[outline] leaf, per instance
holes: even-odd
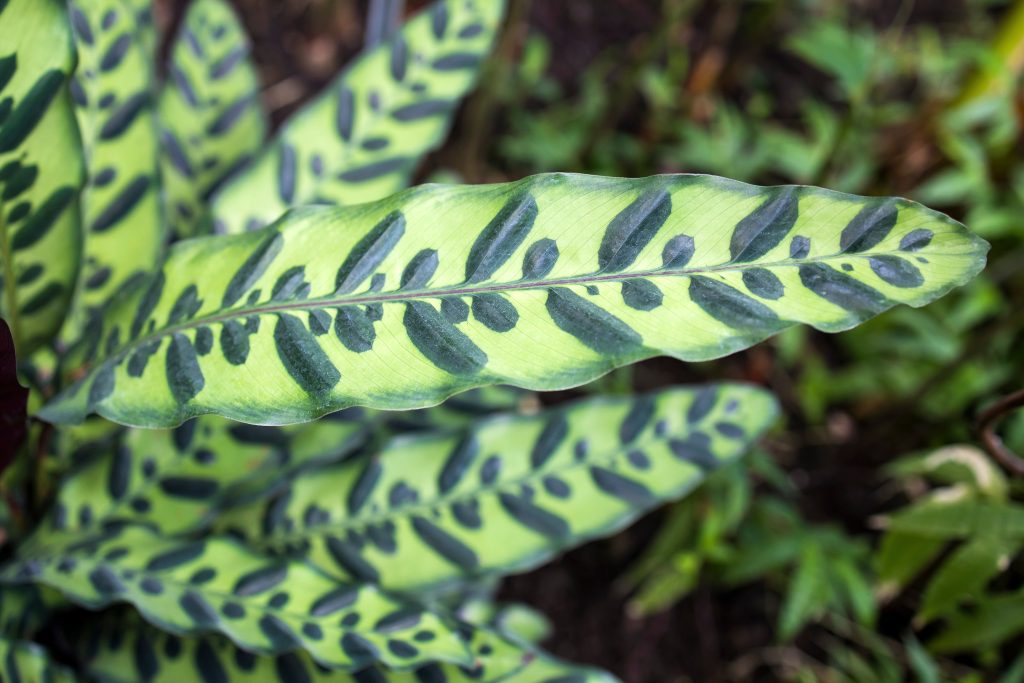
[[[266,560],[231,540],[216,538],[194,541],[170,541],[140,527],[109,525],[102,533],[90,535],[71,534],[23,548],[21,556],[0,571],[0,582],[9,584],[40,583],[60,590],[72,601],[95,610],[117,602],[130,602],[149,622],[178,635],[219,631],[250,652],[278,655],[303,649],[324,666],[354,670],[378,661],[395,668],[408,668],[432,659],[469,664],[463,641],[438,617],[383,594],[369,585],[341,584],[301,563]]]
[[[319,667],[304,653],[298,652],[272,657],[254,655],[233,645],[228,639],[219,636],[189,637],[180,638],[143,625],[126,627],[122,621],[79,636],[76,649],[83,650],[86,670],[102,683],[176,683],[180,681],[218,681],[222,683],[421,683],[428,681],[442,681],[448,683],[468,683],[510,680],[541,683],[611,683],[615,679],[608,675],[567,665],[544,654],[525,650],[490,632],[480,629],[473,632],[473,651],[478,655],[473,667],[468,669],[445,663],[430,663],[414,671],[398,672],[376,667],[354,674]],[[112,637],[122,632],[124,637]]]
[[[34,586],[0,586],[0,638],[18,639],[29,638],[44,624],[50,613],[52,608],[60,600],[55,598],[51,591],[44,591]]]
[[[369,426],[360,421],[360,414],[343,413],[315,423],[284,428],[255,427],[208,416],[188,422],[174,430],[127,430],[117,441],[77,466],[60,486],[56,502],[40,527],[40,533],[58,532],[79,533],[94,531],[110,522],[130,522],[151,525],[165,535],[181,534],[202,528],[218,511],[286,480],[289,474],[314,464],[340,458],[352,453],[368,439]]]
[[[905,640],[905,646],[908,662],[916,676],[918,683],[942,683],[941,673],[938,664],[934,659],[913,635],[908,635]]]
[[[54,683],[73,683],[79,680],[71,671],[53,662],[46,650],[37,644],[23,641],[0,638],[0,680],[16,683],[35,683],[39,682]]]
[[[201,233],[207,221],[207,200],[230,177],[251,163],[261,150],[267,130],[266,116],[261,107],[258,76],[250,58],[249,39],[229,3],[224,0],[194,0],[188,10],[171,49],[169,76],[161,92],[158,106],[160,115],[161,167],[167,199],[168,219],[176,236],[186,237]]]
[[[290,119],[254,165],[214,195],[213,212],[218,232],[237,233],[274,222],[288,207],[313,203],[357,204],[383,198],[407,187],[423,156],[443,142],[459,102],[474,85],[481,65],[489,52],[504,10],[505,0],[437,0],[388,40],[362,53],[319,97]]]
[[[154,107],[152,59],[142,42],[138,20],[119,0],[92,1],[68,0],[79,64],[70,84],[82,138],[89,181],[81,195],[84,253],[72,315],[62,334],[70,341],[78,337],[89,317],[131,281],[153,271],[162,255],[164,239]]]
[[[775,401],[767,393],[744,385],[722,385],[693,389],[674,389],[639,398],[596,398],[531,417],[497,416],[462,432],[397,438],[371,457],[356,459],[300,476],[274,500],[229,512],[216,523],[218,529],[241,538],[263,552],[300,555],[333,576],[379,583],[388,589],[405,591],[439,587],[468,578],[526,570],[541,564],[557,552],[618,529],[653,507],[686,494],[716,467],[739,457],[776,416]]]
[[[78,272],[81,240],[77,196],[84,180],[82,156],[67,83],[74,61],[70,30],[62,3],[33,0],[8,0],[0,11],[0,189],[0,256],[3,295],[0,301],[0,312],[10,326],[19,355],[26,358],[56,334],[69,307]]]
[[[950,540],[958,538],[970,538],[979,536],[1006,541],[1013,540],[1024,540],[1024,508],[1016,505],[982,500],[967,499],[951,502],[926,500],[908,507],[891,516],[887,528],[891,533],[912,534],[924,537]]]
[[[786,642],[796,636],[807,623],[818,616],[828,604],[828,588],[826,572],[826,559],[821,545],[813,542],[804,542],[800,555],[800,559],[786,591],[779,618],[779,639]]]
[[[879,591],[883,600],[888,600],[904,588],[929,565],[937,558],[946,546],[944,539],[919,536],[915,534],[889,531],[883,537],[877,554]]]
[[[173,430],[124,429],[112,439],[107,433],[79,448],[78,462],[61,484],[55,503],[40,527],[40,533],[94,531],[110,521],[141,523],[157,528],[166,536],[203,529],[217,513],[234,505],[264,498],[302,471],[324,463],[340,461],[380,440],[398,433],[464,427],[483,414],[516,409],[519,402],[530,399],[527,393],[505,387],[491,387],[486,390],[470,391],[434,408],[400,413],[349,409],[310,424],[285,427],[259,427],[236,423],[212,415],[194,419]]]
[[[419,408],[471,387],[500,383],[550,391],[589,381],[616,366],[663,353],[689,361],[716,358],[747,347],[797,322],[828,331],[842,331],[898,303],[922,306],[978,273],[988,245],[949,219],[905,200],[864,199],[806,187],[761,188],[705,176],[659,176],[635,181],[553,173],[493,186],[426,186],[356,207],[308,207],[294,211],[270,228],[242,235],[205,237],[176,245],[161,273],[104,319],[100,348],[106,352],[89,373],[40,411],[45,420],[75,423],[92,410],[118,422],[150,427],[173,426],[194,415],[215,412],[239,421],[274,424],[302,421],[355,404],[392,409]]]
[[[930,642],[930,649],[939,654],[981,650],[993,647],[1024,632],[1024,592],[1019,591],[1014,594],[1002,595],[988,599],[976,606],[969,612],[959,612],[947,617],[947,627],[935,638]]]
[[[945,614],[962,602],[979,598],[990,580],[1004,570],[1009,561],[1019,550],[1021,544],[983,536],[968,540],[953,551],[933,575],[927,586],[918,617],[925,622],[930,621]]]

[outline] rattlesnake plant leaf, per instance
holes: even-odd
[[[474,84],[481,64],[490,49],[504,10],[505,0],[437,0],[387,41],[363,52],[318,98],[286,122],[268,149],[248,171],[229,183],[213,198],[213,215],[219,232],[235,233],[272,223],[289,207],[309,203],[355,204],[383,198],[407,187],[422,157],[443,142],[457,105]]]
[[[164,242],[164,225],[160,195],[152,65],[141,38],[137,16],[120,0],[89,1],[69,0],[68,5],[78,56],[78,66],[70,86],[81,133],[89,179],[81,198],[84,239],[84,252],[74,313],[62,336],[75,339],[91,316],[132,279],[153,270],[161,256]]]
[[[0,589],[0,637],[15,639],[29,638],[44,624],[53,608],[63,602],[55,592],[35,586],[18,586],[2,585]]]
[[[971,278],[983,267],[987,244],[947,217],[905,200],[861,198],[808,187],[762,188],[708,176],[661,176],[635,180],[551,174],[492,186],[422,186],[378,202],[349,207],[311,207],[295,210],[264,230],[240,235],[206,237],[178,244],[150,284],[104,318],[99,347],[105,354],[82,379],[41,410],[44,420],[75,423],[93,410],[115,421],[144,426],[172,426],[194,415],[215,412],[240,421],[270,424],[302,421],[358,403],[376,408],[407,409],[432,404],[465,388],[500,383],[547,390],[575,386],[617,366],[662,353],[686,360],[707,360],[745,348],[797,322],[831,332],[846,329],[896,304],[924,305]]]
[[[4,638],[0,638],[0,681],[15,683],[73,683],[79,680],[71,671],[53,661],[47,651],[42,647],[34,643]]]
[[[400,670],[433,660],[470,664],[463,640],[444,621],[412,604],[385,595],[373,586],[340,583],[301,563],[267,560],[230,539],[212,538],[194,541],[175,541],[159,537],[143,527],[108,525],[103,532],[90,535],[74,534],[52,535],[24,547],[20,556],[0,571],[0,582],[9,584],[38,583],[56,588],[75,603],[94,609],[120,602],[130,602],[152,624],[178,635],[219,631],[250,652],[278,655],[303,649],[324,666],[356,670],[377,661]]]
[[[209,198],[230,176],[250,163],[262,148],[268,125],[260,103],[258,77],[249,57],[250,47],[248,37],[227,0],[194,0],[190,6],[172,48],[167,80],[160,95],[159,108],[161,127],[161,161],[169,220],[177,237],[188,237],[199,233],[201,226],[207,225],[206,208]]]
[[[144,51],[151,64],[151,70],[155,71],[158,45],[160,40],[159,28],[155,21],[153,8],[154,0],[121,0],[121,2],[133,15]]]
[[[378,666],[355,674],[318,667],[305,653],[299,652],[272,657],[253,655],[220,636],[180,637],[123,618],[72,637],[76,651],[80,651],[85,670],[101,683],[176,683],[180,681],[217,681],[221,683],[475,683],[482,681],[528,681],[532,683],[604,683],[616,680],[607,674],[566,664],[537,651],[523,649],[488,630],[472,631],[471,649],[476,657],[473,667],[465,668],[443,663],[432,663],[411,671],[391,671]]]
[[[349,409],[308,424],[279,427],[258,427],[205,415],[171,430],[146,430],[126,428],[102,420],[67,429],[63,435],[82,436],[71,458],[73,467],[61,484],[54,504],[37,532],[89,532],[111,521],[140,523],[159,529],[163,535],[182,534],[202,529],[221,509],[263,498],[292,479],[298,473],[320,464],[339,461],[401,432],[460,429],[486,413],[517,411],[522,403],[536,400],[529,393],[507,387],[488,387],[454,397],[440,406],[417,411],[398,412]],[[95,427],[114,426],[116,435]]]
[[[2,286],[0,313],[10,326],[20,356],[24,358],[56,335],[71,302],[79,266],[81,239],[77,198],[84,179],[82,152],[67,85],[74,63],[74,54],[66,11],[59,0],[11,0],[0,4],[0,255]]]
[[[216,524],[262,552],[303,557],[324,571],[341,579],[374,582],[392,590],[409,591],[428,589],[479,576],[525,570],[541,564],[557,552],[618,529],[658,504],[680,497],[697,485],[708,471],[741,455],[777,415],[774,399],[762,390],[742,385],[712,385],[698,389],[680,388],[638,398],[597,398],[529,417],[496,417],[458,433],[400,437],[374,455],[302,475],[275,499],[228,513]]]
[[[341,458],[357,449],[367,439],[370,426],[347,410],[315,423],[288,427],[255,427],[208,415],[185,423],[174,430],[151,430],[129,429],[75,467],[61,484],[55,503],[37,533],[63,532],[80,533],[95,531],[108,522],[134,522],[158,528],[163,535],[182,534],[202,528],[216,512],[256,491],[265,491],[292,473],[316,463]]]

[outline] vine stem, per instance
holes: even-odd
[[[1006,415],[1024,406],[1024,390],[1020,390],[1002,398],[982,413],[978,418],[977,429],[980,438],[986,450],[997,462],[1017,476],[1024,476],[1024,459],[1017,455],[1006,446],[999,435],[995,431],[996,424]]]
[[[15,349],[20,348],[21,344],[20,331],[20,324],[15,287],[13,256],[10,236],[7,227],[3,203],[0,200],[0,256],[3,262],[3,289],[5,316],[10,328],[14,343]]]

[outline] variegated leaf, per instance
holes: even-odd
[[[490,49],[504,10],[505,0],[436,0],[429,8],[411,20],[389,40],[365,51],[313,102],[289,120],[256,164],[214,196],[213,213],[218,231],[236,233],[270,224],[291,206],[312,203],[356,204],[382,198],[407,187],[422,157],[443,141],[458,103],[476,82],[480,65]]]
[[[528,569],[541,564],[557,552],[614,531],[660,503],[683,496],[703,479],[706,472],[741,455],[777,415],[774,399],[761,390],[741,385],[712,385],[699,389],[676,389],[638,398],[598,398],[530,417],[495,417],[458,433],[399,437],[374,456],[355,459],[301,476],[273,500],[232,511],[217,522],[217,528],[240,537],[259,551],[303,558],[340,579],[374,582],[392,590],[411,591],[430,589],[471,578]]]
[[[8,584],[38,583],[56,588],[74,602],[93,609],[119,602],[131,602],[149,622],[177,635],[221,632],[250,652],[277,655],[303,649],[324,666],[356,670],[376,661],[401,670],[434,660],[469,664],[464,642],[440,618],[409,603],[392,598],[367,585],[342,584],[301,563],[272,561],[256,555],[232,540],[213,538],[194,541],[174,541],[161,538],[142,527],[109,525],[102,533],[53,535],[25,547],[17,559],[0,570],[0,582]]]
[[[521,402],[535,400],[530,394],[507,387],[489,387],[454,397],[440,406],[418,411],[397,412],[348,409],[313,423],[286,427],[256,427],[209,415],[187,422],[173,430],[146,430],[123,428],[101,419],[86,421],[87,428],[75,427],[63,430],[67,448],[74,448],[73,467],[60,486],[52,509],[38,528],[38,533],[63,532],[85,533],[111,522],[130,522],[150,525],[166,536],[201,530],[216,513],[233,505],[265,498],[272,491],[287,484],[297,473],[323,463],[336,462],[399,433],[461,428],[480,416],[503,411],[518,412]],[[117,434],[98,428],[107,425],[119,430]]]
[[[24,358],[56,335],[70,304],[78,273],[81,244],[78,197],[84,178],[81,147],[67,84],[74,64],[74,54],[67,14],[60,0],[10,0],[0,4],[0,254],[2,298],[0,302],[0,314],[10,325],[20,357]]]
[[[89,318],[132,279],[148,274],[157,264],[162,254],[165,233],[159,184],[152,59],[144,47],[137,16],[120,0],[69,0],[68,5],[79,62],[71,86],[85,156],[89,181],[81,196],[84,239],[84,253],[74,311],[62,335],[73,341]]]
[[[291,653],[274,657],[258,656],[237,647],[225,638],[214,636],[182,638],[128,622],[129,629],[123,621],[88,631],[75,639],[89,674],[103,683],[176,683],[180,681],[196,681],[226,683],[471,683],[503,681],[529,683],[614,683],[615,678],[603,672],[576,667],[532,650],[524,650],[496,634],[483,630],[473,630],[471,646],[475,659],[473,667],[463,668],[451,664],[432,663],[411,671],[403,672],[374,667],[355,674],[318,667],[305,653]]]
[[[47,651],[39,645],[30,642],[0,638],[0,681],[12,683],[73,683],[79,680],[70,670],[54,662]],[[37,2],[49,0],[32,0]]]
[[[42,410],[43,419],[71,423],[94,411],[124,424],[169,426],[210,411],[241,421],[276,424],[300,421],[356,404],[393,409],[423,407],[467,388],[501,382],[533,389],[559,389],[590,381],[613,367],[662,353],[690,361],[711,359],[742,349],[798,322],[828,331],[845,330],[897,304],[924,305],[972,278],[983,266],[988,245],[951,219],[906,200],[862,198],[808,187],[761,188],[707,176],[663,176],[633,180],[554,174],[493,186],[424,186],[375,203],[346,208],[306,207],[259,232],[180,242],[150,284],[105,317],[99,348],[106,352],[85,376]]]
[[[159,99],[162,151],[161,160],[169,220],[175,234],[181,238],[199,234],[208,224],[207,203],[211,196],[229,177],[249,164],[262,148],[268,124],[259,99],[259,79],[249,57],[250,47],[248,37],[227,0],[194,0],[188,10],[174,43],[168,68],[169,76]]]

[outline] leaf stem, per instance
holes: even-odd
[[[986,410],[979,416],[977,429],[981,440],[987,452],[1004,467],[1017,476],[1024,476],[1024,460],[1009,449],[995,431],[995,425],[1007,414],[1017,409],[1024,407],[1024,390],[1020,390],[1002,398]]]

